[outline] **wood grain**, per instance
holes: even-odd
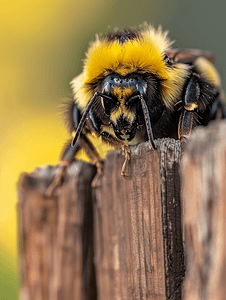
[[[168,139],[157,140],[158,151],[151,151],[147,142],[132,149],[131,161],[127,170],[129,179],[122,178],[120,174],[120,167],[123,163],[125,157],[119,152],[113,152],[108,155],[100,188],[96,192],[96,199],[97,207],[95,211],[96,225],[95,263],[97,272],[98,299],[157,299],[181,299],[181,287],[184,274],[184,259],[181,224],[179,167],[180,153],[180,144],[174,140]]]
[[[92,211],[91,182],[95,174],[95,168],[91,165],[86,163],[78,162],[70,167],[67,172],[64,184],[57,191],[55,197],[47,198],[43,195],[57,170],[57,167],[38,168],[30,175],[24,174],[20,180],[19,189],[19,198],[20,242],[21,240],[20,252],[22,279],[22,288],[20,292],[21,299],[26,300],[95,299],[96,297],[95,275],[93,265],[93,218]]]
[[[22,280],[21,299],[26,300],[90,299],[107,300],[124,299],[181,300],[181,290],[184,274],[184,256],[181,225],[180,185],[179,167],[180,159],[180,143],[172,139],[162,139],[156,141],[158,151],[152,151],[148,143],[143,143],[131,149],[131,159],[127,169],[128,179],[123,178],[120,173],[124,160],[124,154],[119,151],[110,152],[105,160],[104,172],[100,179],[98,188],[91,188],[91,183],[96,172],[94,166],[80,162],[73,164],[67,171],[66,177],[62,185],[57,188],[55,196],[47,199],[44,194],[58,168],[56,167],[41,168],[30,174],[23,175],[19,185],[20,211],[21,256]]]
[[[186,251],[186,278],[184,288],[184,300],[221,300],[226,299],[226,217],[226,122],[222,121],[213,123],[206,128],[202,127],[198,128],[192,135],[190,140],[187,146],[183,161],[182,176],[183,187],[182,192],[184,208],[184,220]]]

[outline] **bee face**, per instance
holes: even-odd
[[[126,76],[122,76],[118,74],[112,74],[107,76],[103,82],[103,89],[102,93],[108,97],[104,98],[104,96],[101,100],[102,105],[109,119],[109,124],[113,127],[115,134],[119,139],[123,140],[123,134],[128,135],[128,141],[131,141],[134,137],[136,133],[136,129],[138,125],[140,125],[137,119],[138,112],[141,108],[140,99],[140,95],[145,95],[147,88],[147,82],[138,74],[130,74]]]

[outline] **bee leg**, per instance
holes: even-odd
[[[130,152],[129,147],[126,143],[125,141],[120,140],[113,136],[109,133],[105,131],[104,130],[101,134],[103,140],[107,143],[108,143],[118,149],[120,149],[124,151],[125,155],[125,160],[122,167],[121,171],[121,175],[125,178],[127,178],[128,177],[126,172],[126,168],[128,163],[130,160]]]
[[[61,185],[64,179],[66,170],[71,164],[75,159],[75,157],[77,153],[80,149],[83,149],[89,158],[91,159],[92,163],[96,165],[97,169],[97,174],[94,179],[94,185],[92,182],[92,186],[95,186],[95,182],[97,183],[98,180],[103,171],[103,162],[100,157],[99,154],[89,139],[85,134],[81,133],[78,141],[75,146],[71,147],[71,141],[68,142],[65,149],[62,154],[60,162],[58,165],[57,173],[54,178],[52,182],[48,188],[45,193],[46,196],[49,197],[53,194],[56,188]]]
[[[194,128],[195,118],[196,117],[195,112],[191,111],[187,111],[185,108],[184,110],[181,114],[179,122],[178,133],[179,138],[181,142],[181,145],[182,153],[184,152],[184,148],[188,139],[189,139],[191,133],[193,128]]]
[[[78,144],[74,147],[71,146],[71,139],[66,145],[65,149],[62,154],[60,162],[59,161],[57,172],[53,180],[47,189],[45,193],[45,196],[49,197],[52,196],[55,190],[58,186],[60,186],[64,179],[66,170],[70,164],[74,161],[74,158],[76,154],[80,149],[81,148]]]
[[[97,169],[97,173],[92,181],[91,186],[94,188],[98,188],[100,185],[100,180],[103,170],[103,164],[100,164],[99,167],[96,163]]]
[[[96,149],[92,143],[87,136],[82,133],[81,132],[79,141],[81,146],[86,153],[89,158],[91,159],[92,163],[96,165],[97,169],[97,173],[94,178],[91,185],[94,189],[95,188],[99,187],[99,181],[103,172],[104,165],[103,161],[100,156]]]
[[[126,169],[127,165],[130,160],[130,152],[129,148],[127,144],[126,144],[124,145],[123,146],[123,150],[125,154],[125,160],[124,162],[121,170],[121,174],[124,178],[128,178],[126,171]]]
[[[192,76],[188,83],[185,93],[185,97],[183,101],[184,106],[179,120],[178,131],[178,135],[181,142],[182,152],[183,154],[184,148],[184,147],[193,129],[197,124],[197,114],[198,102],[200,94],[200,86],[197,77],[193,76]]]
[[[81,132],[80,135],[78,142],[79,146],[83,149],[92,162],[92,163],[96,165],[97,169],[97,173],[93,180],[91,185],[95,188],[99,186],[99,180],[103,171],[104,165],[103,161],[100,156],[96,149],[90,140],[87,136],[87,135]]]

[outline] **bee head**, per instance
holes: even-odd
[[[112,126],[116,135],[119,139],[123,139],[124,134],[128,135],[127,141],[132,140],[136,133],[137,126],[144,124],[144,109],[153,123],[157,121],[163,110],[163,106],[170,110],[173,110],[175,101],[179,98],[183,91],[184,84],[190,73],[188,64],[169,64],[168,58],[165,55],[170,48],[172,43],[167,36],[167,32],[163,32],[161,28],[156,30],[151,26],[144,24],[144,27],[138,30],[127,30],[123,32],[116,32],[103,37],[99,37],[91,44],[86,56],[82,73],[71,81],[75,101],[84,114],[89,112],[90,118],[96,131],[100,134],[101,126]],[[148,107],[143,108],[144,104]],[[141,108],[141,101],[143,104]]]
[[[139,125],[137,118],[138,112],[141,108],[140,95],[146,95],[147,84],[145,80],[138,74],[129,74],[125,76],[122,76],[118,74],[112,74],[107,76],[103,82],[103,89],[102,94],[107,96],[105,97],[101,97],[101,102],[105,112],[109,119],[109,124],[113,127],[115,134],[119,139],[123,140],[123,135],[128,135],[128,141],[130,141],[134,138],[136,131],[137,125]]]

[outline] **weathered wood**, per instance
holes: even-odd
[[[185,152],[182,171],[183,187],[182,191],[184,210],[184,220],[186,251],[186,278],[184,286],[184,300],[222,300],[226,299],[226,201],[226,121],[211,123],[207,128],[198,128],[192,135]]]
[[[184,252],[182,236],[181,212],[180,187],[180,176],[179,172],[180,168],[181,152],[181,146],[179,141],[175,141],[171,139],[164,139],[159,142],[160,164],[160,174],[162,205],[163,233],[165,268],[166,290],[166,298],[172,300],[181,299],[182,285],[185,274]]]
[[[96,220],[95,224],[96,242],[95,262],[97,273],[98,299],[149,299],[153,300],[162,299],[181,299],[181,286],[184,274],[184,258],[181,225],[179,168],[180,150],[180,143],[170,139],[165,139],[157,141],[158,151],[151,151],[147,143],[139,145],[132,151],[131,160],[127,172],[129,176],[127,180],[121,177],[120,171],[124,158],[120,152],[113,152],[109,154],[106,160],[101,186],[96,192],[96,201],[97,205],[95,211]]]
[[[95,275],[93,265],[93,222],[91,188],[91,182],[95,174],[95,169],[92,165],[80,162],[78,162],[70,167],[67,172],[64,184],[57,190],[54,198],[47,198],[43,195],[57,170],[57,167],[51,168],[36,169],[31,175],[26,174],[22,176],[19,186],[19,195],[20,201],[19,205],[20,225],[20,236],[22,241],[22,245],[20,251],[22,278],[22,286],[20,294],[20,299],[25,300],[33,300],[92,299],[96,299],[96,294]]]
[[[44,198],[44,193],[58,168],[37,169],[32,175],[24,175],[21,181],[19,191],[22,222],[21,228],[22,242],[22,290],[23,300],[92,299],[105,300],[124,299],[177,300],[181,299],[181,289],[184,273],[184,258],[181,225],[179,168],[180,154],[180,142],[170,139],[157,140],[157,151],[150,150],[148,143],[138,145],[131,151],[131,160],[127,168],[128,180],[122,177],[120,172],[124,159],[123,152],[115,151],[109,154],[105,162],[104,173],[100,180],[100,187],[92,190],[91,183],[96,169],[91,165],[79,162],[71,166],[63,184],[56,190],[55,198]],[[93,234],[95,238],[94,254],[95,258],[95,268],[93,268]],[[93,209],[95,220],[93,227]]]

